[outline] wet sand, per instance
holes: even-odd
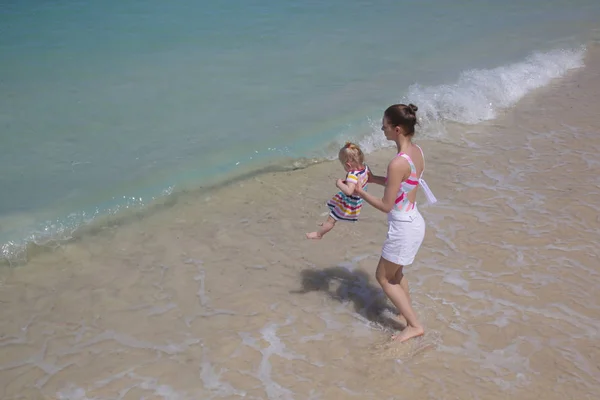
[[[415,308],[427,330],[424,337],[401,344],[388,340],[399,326],[373,275],[386,233],[386,216],[367,205],[358,224],[340,224],[321,241],[307,241],[303,236],[326,218],[325,201],[335,193],[335,180],[344,173],[336,161],[294,171],[264,174],[214,190],[199,191],[179,198],[176,204],[121,225],[107,228],[32,259],[26,266],[0,270],[0,391],[2,399],[339,399],[343,398],[394,399],[596,399],[600,390],[600,275],[597,243],[600,231],[600,116],[600,49],[590,45],[584,67],[531,94],[495,120],[474,126],[447,126],[447,134],[440,138],[417,140],[426,152],[425,178],[439,200],[435,206],[419,205],[428,227],[424,244],[414,264],[406,269]],[[368,165],[381,175],[395,150],[389,148],[367,155]],[[382,189],[370,184],[370,190],[382,195]]]

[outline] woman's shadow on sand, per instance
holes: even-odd
[[[293,294],[303,294],[316,291],[324,292],[332,299],[342,302],[351,301],[356,312],[368,320],[381,325],[384,329],[403,330],[405,326],[393,318],[397,313],[396,309],[389,304],[383,291],[369,282],[369,274],[359,269],[350,270],[344,267],[337,266],[323,269],[305,269],[301,271],[302,289],[289,291]]]

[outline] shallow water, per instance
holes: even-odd
[[[478,126],[448,125],[445,138],[418,140],[426,152],[426,179],[440,201],[435,206],[419,205],[427,223],[426,239],[414,265],[406,268],[415,308],[427,330],[425,336],[402,345],[388,339],[399,326],[373,275],[386,230],[385,216],[368,206],[356,225],[340,224],[320,242],[305,241],[303,234],[324,218],[324,202],[335,193],[334,182],[341,173],[338,162],[321,163],[302,170],[264,174],[217,189],[193,192],[179,197],[176,203],[118,226],[110,226],[34,258],[24,267],[1,270],[0,389],[5,399],[37,398],[82,399],[183,399],[214,398],[325,399],[344,398],[595,399],[600,389],[599,357],[600,303],[595,291],[600,284],[597,247],[600,183],[597,176],[600,123],[598,119],[600,52],[591,44],[584,67],[523,98],[514,109]],[[386,149],[368,155],[368,164],[377,172],[383,171],[394,150]]]

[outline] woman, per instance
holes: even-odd
[[[421,179],[424,167],[424,157],[420,147],[411,142],[415,132],[417,105],[394,104],[384,111],[382,129],[387,139],[396,142],[398,153],[390,162],[387,171],[387,177],[370,175],[368,181],[385,186],[384,197],[380,199],[356,186],[355,193],[371,205],[388,215],[388,232],[376,272],[376,278],[388,297],[406,320],[406,328],[392,338],[402,342],[424,334],[424,328],[418,320],[411,304],[407,279],[403,273],[403,267],[412,263],[423,241],[425,232],[425,223],[416,206],[416,189],[419,184],[424,184],[429,201],[436,202],[435,198]]]

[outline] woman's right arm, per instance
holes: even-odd
[[[386,182],[386,177],[384,176],[379,176],[372,174],[370,170],[368,172],[368,182],[370,183],[374,183],[380,185],[385,186]]]
[[[358,184],[355,188],[355,193],[372,206],[385,213],[389,213],[393,209],[397,195],[403,180],[410,175],[410,167],[407,160],[401,157],[397,157],[390,162],[387,173],[388,179],[385,188],[383,198],[379,198],[370,193],[365,191]]]

